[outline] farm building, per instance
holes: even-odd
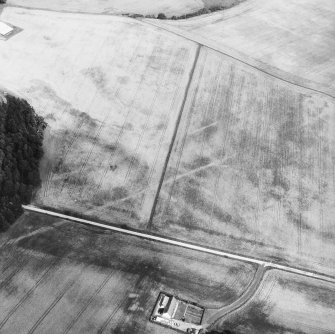
[[[0,22],[0,36],[3,36],[4,37],[9,35],[14,29],[10,26],[7,24],[3,22]]]
[[[164,326],[170,327],[179,331],[187,333],[192,333],[199,334],[202,332],[202,328],[201,323],[204,311],[204,308],[194,303],[189,302],[175,297],[175,296],[161,292],[158,298],[154,309],[151,317],[151,321]]]
[[[164,294],[162,294],[160,299],[158,308],[157,313],[161,315],[162,315],[162,317],[171,319],[174,315],[178,305],[177,300],[176,298],[172,296],[168,296]]]

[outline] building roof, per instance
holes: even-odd
[[[0,35],[5,36],[12,32],[13,30],[13,28],[7,24],[3,22],[0,22]]]
[[[170,315],[168,316],[173,317],[174,313],[175,310],[178,302],[176,298],[174,297],[170,297],[169,301],[165,307],[164,309],[164,313]]]

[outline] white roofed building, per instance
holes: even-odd
[[[158,298],[155,306],[151,316],[151,321],[164,326],[170,327],[176,329],[181,332],[188,333],[198,334],[203,333],[203,328],[201,324],[204,311],[204,308],[194,303],[186,301],[165,292],[161,292]]]
[[[12,31],[13,33],[14,28],[9,25],[5,23],[0,21],[0,36],[4,36],[2,37],[8,36]]]

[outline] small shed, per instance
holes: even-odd
[[[9,34],[15,29],[9,25],[5,23],[0,21],[0,36],[4,36],[3,37],[10,35]]]

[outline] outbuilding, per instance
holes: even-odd
[[[9,34],[13,32],[14,28],[9,25],[5,23],[0,21],[0,36],[5,37],[9,35]]]

